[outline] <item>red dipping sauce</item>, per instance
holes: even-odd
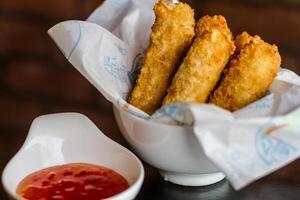
[[[75,164],[69,164],[47,168],[31,174],[23,179],[18,186],[17,190],[17,194],[27,200],[98,200],[110,197],[127,189],[129,185],[126,179],[116,172],[110,169],[90,164],[73,163]]]

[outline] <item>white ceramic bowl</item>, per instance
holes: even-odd
[[[186,127],[161,124],[144,120],[114,106],[114,112],[118,126],[126,139],[130,144],[137,155],[145,161],[154,167],[157,168],[166,181],[172,182],[176,184],[188,186],[202,186],[212,184],[221,180],[225,177],[206,156],[191,127]]]
[[[135,198],[141,187],[144,177],[144,170],[142,164],[136,156],[128,150],[105,136],[88,118],[83,115],[75,113],[62,113],[42,116],[35,119],[32,124],[26,140],[24,144],[17,154],[10,160],[3,172],[2,177],[3,186],[12,199],[21,199],[15,192],[18,184],[23,178],[32,173],[41,169],[52,166],[70,163],[87,163],[99,165],[112,169],[126,178],[130,185],[128,189],[108,199],[111,200],[130,200]]]

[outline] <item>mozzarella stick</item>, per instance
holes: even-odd
[[[213,93],[210,98],[209,102],[228,110],[234,111],[243,107],[248,104],[257,100],[266,94],[270,85],[274,79],[279,69],[281,62],[281,58],[276,45],[271,45],[265,42],[258,36],[251,37],[250,35],[245,32],[236,37],[235,42],[238,50],[235,54],[235,56],[230,62],[217,89]]]
[[[168,3],[163,1],[159,1],[154,8],[156,19],[152,29],[149,47],[148,47],[140,73],[130,96],[128,102],[133,105],[149,114],[151,114],[160,107],[168,86],[181,61],[183,58],[192,42],[195,33],[194,28],[195,24],[194,13],[193,9],[187,4],[183,3]]]
[[[235,49],[231,31],[228,27],[225,18],[222,16],[204,16],[198,21],[196,29],[196,37],[183,62],[176,73],[168,90],[167,95],[164,99],[163,105],[167,105],[172,103],[187,102],[192,102],[203,103],[207,101],[210,93],[214,88],[218,81],[224,68]]]

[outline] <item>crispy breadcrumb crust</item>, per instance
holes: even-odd
[[[194,27],[195,27],[194,11],[188,4],[182,3],[168,3],[163,1],[159,1],[154,8],[156,19],[153,26],[149,46],[146,53],[141,71],[136,82],[136,84],[128,100],[128,102],[149,114],[151,114],[160,107],[168,86],[181,61],[191,44],[195,33]]]
[[[168,90],[167,96],[164,98],[163,105],[167,105],[172,103],[187,102],[193,102],[202,103],[206,102],[211,92],[217,83],[230,57],[234,52],[235,48],[231,32],[227,25],[225,18],[220,15],[216,16],[204,16],[197,22],[196,33],[196,37],[183,62],[176,73]]]
[[[237,49],[233,58],[224,72],[222,80],[216,90],[212,93],[209,102],[228,110],[234,111],[243,107],[257,100],[265,95],[270,85],[274,79],[280,67],[281,62],[281,58],[276,45],[271,45],[265,42],[258,36],[251,37],[248,33],[244,32],[237,36],[235,42]]]

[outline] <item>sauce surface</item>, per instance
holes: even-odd
[[[46,168],[31,174],[23,179],[18,186],[17,190],[17,194],[27,200],[98,200],[110,197],[127,189],[129,185],[126,179],[116,172],[107,168],[95,165],[79,163],[75,163],[69,164]]]

